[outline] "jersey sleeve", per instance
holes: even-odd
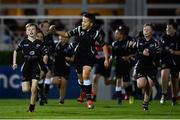
[[[71,37],[79,34],[81,29],[81,26],[77,26],[79,27],[76,27],[73,29],[67,32],[69,38],[70,37]]]
[[[43,56],[48,54],[49,52],[49,50],[47,46],[43,44],[41,46],[41,53]]]
[[[69,57],[73,56],[75,54],[74,49],[72,45],[73,44],[69,44],[67,50],[68,48],[67,54]]]
[[[15,49],[17,52],[22,50],[23,48],[23,40],[19,42],[16,49]]]
[[[104,38],[102,34],[100,33],[102,32],[96,31],[96,33],[94,39],[98,42],[101,47],[105,45],[105,42],[103,38]]]
[[[152,44],[149,48],[150,57],[151,56],[156,55],[158,51],[158,44],[155,40],[154,43],[155,44]]]
[[[111,58],[115,58],[115,42],[113,42],[112,45],[112,53]]]

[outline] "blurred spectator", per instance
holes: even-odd
[[[5,18],[4,23],[8,28],[9,30],[16,31],[18,27],[18,22],[14,19],[6,19]]]
[[[12,36],[11,36],[9,31],[7,30],[5,30],[5,33],[3,41],[5,44],[11,44],[13,40],[12,41]]]
[[[50,25],[55,25],[57,30],[61,31],[66,29],[66,26],[62,23],[60,19],[53,19],[50,23]]]

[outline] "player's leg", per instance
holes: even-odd
[[[98,88],[98,81],[100,77],[100,74],[94,74],[93,77],[92,91],[92,95],[93,99],[92,97],[93,101],[96,101],[96,97]]]
[[[77,101],[82,103],[83,101],[84,103],[84,99],[86,98],[86,93],[84,88],[83,81],[82,74],[78,73],[78,83],[80,87],[80,95],[77,99]]]
[[[31,88],[30,85],[30,81],[23,81],[22,84],[22,91],[25,92],[29,92]]]
[[[60,104],[64,104],[64,100],[66,92],[66,89],[67,79],[63,77],[61,77],[60,84],[60,90],[59,88],[60,92],[59,90],[60,96],[60,98],[59,102]]]
[[[92,83],[92,81],[90,79],[90,75],[92,67],[90,66],[84,65],[86,66],[83,66],[82,76],[83,78],[83,84],[85,89],[87,101],[87,106],[89,109],[93,109],[94,107],[94,106],[91,95]]]
[[[118,104],[122,104],[122,80],[123,80],[121,76],[119,79],[119,76],[116,80],[116,85],[115,90],[118,102]]]
[[[29,112],[34,112],[36,99],[37,97],[38,81],[39,80],[33,79],[32,78],[31,92],[31,97],[29,109]]]
[[[125,67],[126,66],[127,66],[125,74],[123,78],[123,84],[124,82],[123,87],[125,88],[126,96],[128,97],[125,97],[129,100],[129,104],[133,104],[134,102],[134,98],[133,85],[132,76],[131,78],[132,70],[132,65],[130,63],[126,63]]]
[[[126,81],[123,80],[123,82],[122,86],[125,90],[125,98],[123,99],[128,100],[129,100],[129,104],[133,104],[134,102],[134,97],[132,88],[132,84],[131,84],[130,80]]]
[[[48,95],[51,83],[51,81],[52,73],[49,69],[48,72],[47,72],[44,84],[44,89],[45,101],[46,105],[48,103],[47,99],[48,101]]]
[[[179,85],[178,81],[179,82],[178,74],[176,75],[172,75],[171,80],[171,84],[172,98],[172,106],[176,105],[177,103],[178,87],[179,89],[178,83]]]
[[[44,105],[45,101],[44,88],[44,81],[46,77],[46,75],[48,71],[44,64],[41,64],[41,69],[40,76],[40,80],[38,82],[38,97],[36,98],[39,98],[39,103],[40,105]]]
[[[170,77],[170,69],[168,68],[164,68],[166,69],[162,69],[161,72],[161,86],[162,90],[161,95],[160,104],[164,104],[165,101],[167,96],[167,91]]]
[[[39,99],[39,103],[40,105],[44,105],[44,80],[42,78],[39,82],[38,80],[38,94],[37,99]]]
[[[148,104],[149,100],[147,98],[145,94],[146,91],[147,93],[147,87],[148,89],[147,85],[147,81],[146,77],[141,76],[137,78],[137,86],[138,88],[143,90],[144,91],[144,95],[143,106],[143,110],[148,110]]]

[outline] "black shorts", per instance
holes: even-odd
[[[94,65],[95,69],[94,73],[96,74],[99,74],[105,77],[109,77],[111,72],[111,67],[107,68],[105,68],[104,63],[105,58],[99,58],[101,59],[97,59],[96,62],[95,67]]]
[[[75,55],[75,59],[74,64],[75,62],[75,67],[77,71],[78,74],[81,74],[83,69],[83,66],[90,66],[92,69],[95,63],[95,56],[93,55],[83,55],[85,56],[79,55]]]
[[[121,61],[117,62],[116,60],[115,69],[116,78],[120,78],[123,77],[123,81],[126,82],[130,81],[130,77],[131,65],[128,61]]]
[[[33,79],[39,80],[40,78],[40,69],[41,71],[40,66],[38,63],[31,64],[29,63],[24,63],[21,67],[21,69],[23,77],[22,81],[24,82],[25,81],[31,81]]]
[[[42,70],[46,75],[48,71],[46,66],[43,61],[40,61],[39,63],[41,68],[41,72]]]
[[[160,68],[162,69],[166,69],[167,68],[171,69],[173,65],[173,60],[167,59],[160,59]]]
[[[52,59],[48,59],[47,66],[50,71],[54,71],[53,70],[55,66],[54,65],[54,63]]]
[[[70,67],[65,65],[59,65],[55,64],[54,70],[53,73],[54,71],[54,76],[61,76],[65,78],[66,79],[68,79],[70,71]]]
[[[171,71],[171,75],[176,78],[179,78],[180,68],[180,64],[175,64],[177,65],[173,65]]]
[[[140,64],[136,64],[134,70],[135,68],[136,73],[136,77],[137,79],[143,77],[147,77],[145,78],[150,77],[155,83],[157,80],[156,76],[157,74],[157,69],[153,64],[149,64],[148,65],[146,64],[147,65],[143,64],[138,63]]]

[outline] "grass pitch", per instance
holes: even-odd
[[[38,102],[36,105],[36,108],[34,113],[28,113],[27,111],[29,104],[29,100],[25,99],[1,99],[0,102],[0,118],[3,119],[180,119],[180,105],[175,106],[171,106],[171,102],[167,100],[166,104],[162,105],[159,104],[159,101],[152,101],[149,106],[149,111],[143,111],[142,108],[142,101],[140,100],[136,100],[134,104],[129,105],[128,101],[123,101],[123,105],[119,105],[118,106],[117,101],[113,100],[98,100],[95,104],[95,109],[87,109],[86,104],[87,103],[79,103],[75,101],[77,100],[65,100],[65,104],[64,105],[60,105],[58,104],[58,100],[51,99],[49,100],[47,105],[43,106],[39,106]]]

